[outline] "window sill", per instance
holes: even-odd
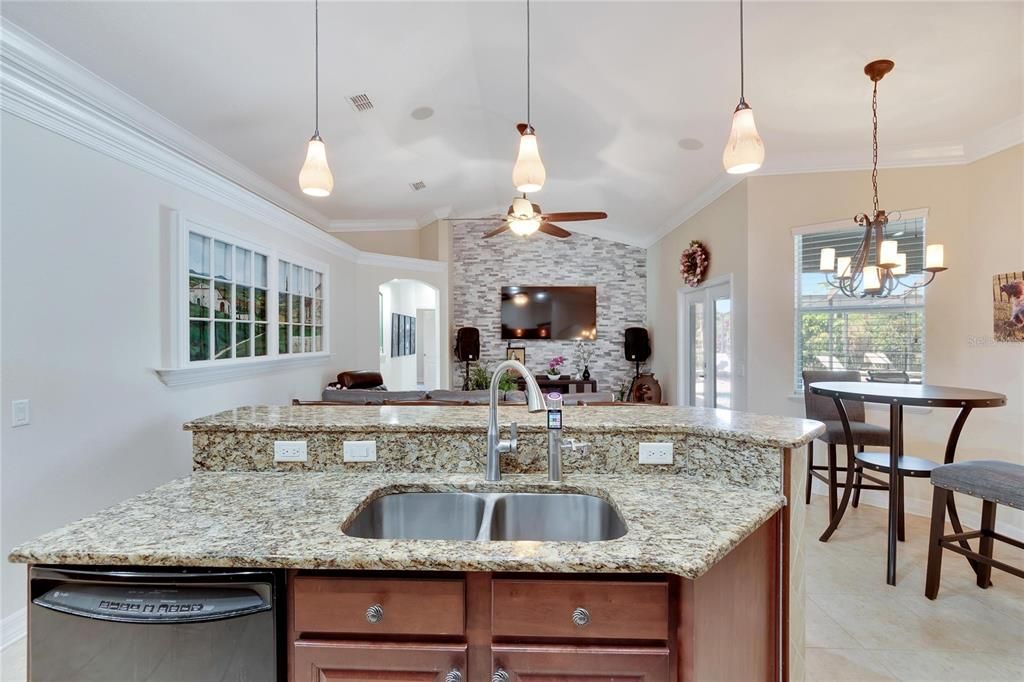
[[[913,414],[932,414],[933,408],[918,406],[905,406],[903,412]],[[868,411],[888,412],[888,405],[877,403],[864,403]],[[803,403],[804,399],[803,393],[793,393],[788,396],[788,400]]]
[[[197,367],[162,369],[154,370],[162,382],[169,387],[192,386],[218,383],[249,378],[256,376],[292,369],[326,364],[332,356],[330,353],[311,353],[292,356],[280,356],[272,359],[233,363],[220,366],[212,365]]]

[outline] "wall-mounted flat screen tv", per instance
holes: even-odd
[[[523,339],[541,339],[564,340],[586,339],[591,340],[596,338],[596,287],[554,286],[508,286],[501,289],[501,338],[510,340]]]

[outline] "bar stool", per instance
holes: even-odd
[[[986,590],[991,584],[991,568],[994,567],[1018,577],[1024,578],[1023,570],[993,559],[993,541],[998,540],[1024,550],[1023,543],[995,531],[996,504],[1003,504],[1024,511],[1024,466],[1004,461],[979,460],[939,466],[932,471],[933,499],[925,591],[926,598],[934,600],[938,594],[943,549],[947,549],[967,557],[976,573],[978,586]],[[948,499],[954,491],[982,499],[981,529],[974,531],[944,535]],[[971,550],[967,540],[978,539],[978,551]]]
[[[851,474],[846,467],[836,467],[837,445],[845,444],[845,435],[838,411],[833,400],[827,397],[812,394],[809,390],[809,385],[816,382],[839,381],[860,381],[860,372],[853,370],[806,370],[802,372],[804,390],[805,412],[806,418],[824,422],[827,431],[817,438],[827,443],[828,465],[814,465],[814,441],[808,443],[805,503],[810,504],[812,478],[817,478],[828,486],[830,518],[836,512],[839,485],[845,486],[845,481],[837,481],[837,472],[843,472],[845,476]],[[866,445],[887,447],[890,439],[889,428],[866,423],[864,403],[850,402],[845,404],[855,445],[858,449],[858,461],[852,473],[855,477],[853,507],[859,506],[860,490],[888,490],[888,482],[864,474],[859,458],[865,454],[864,449]],[[870,480],[870,484],[863,484],[864,477]]]

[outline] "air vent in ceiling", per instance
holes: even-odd
[[[426,185],[423,181],[410,182],[410,186],[413,191],[419,191],[425,189]]]
[[[355,111],[360,112],[365,112],[373,109],[374,105],[366,93],[355,95],[349,97],[350,103]]]

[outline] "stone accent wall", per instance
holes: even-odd
[[[481,360],[491,366],[505,359],[507,342],[500,338],[500,292],[502,286],[597,286],[597,341],[590,371],[600,390],[617,391],[621,383],[632,380],[635,367],[624,358],[624,328],[631,326],[646,326],[646,249],[576,233],[565,240],[538,234],[524,240],[508,232],[487,240],[481,238],[490,228],[471,224],[452,225],[451,297],[451,317],[453,330],[465,326],[478,327],[481,338]],[[515,343],[526,346],[527,366],[536,374],[541,374],[552,357],[562,355],[571,360],[563,373],[576,373],[572,361],[573,341],[526,340]],[[452,386],[461,387],[464,366],[452,360]]]

